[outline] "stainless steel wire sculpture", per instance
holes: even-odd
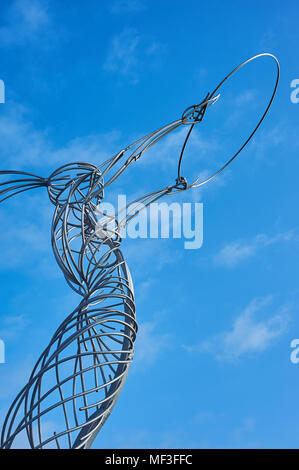
[[[82,297],[79,305],[59,326],[34,367],[27,383],[14,400],[4,421],[1,438],[1,448],[10,449],[19,433],[25,433],[29,446],[34,449],[51,447],[64,448],[89,448],[114,407],[123,386],[133,358],[134,343],[137,331],[133,285],[129,270],[120,248],[121,243],[120,228],[125,226],[138,212],[138,204],[142,203],[142,209],[162,197],[191,188],[202,186],[221,172],[240,152],[254,135],[267,113],[275,95],[279,78],[279,64],[275,56],[265,53],[251,58],[237,67],[200,103],[189,107],[178,120],[164,126],[133,143],[99,166],[86,163],[73,163],[60,167],[47,178],[19,171],[0,171],[6,181],[0,183],[0,202],[29,189],[46,187],[50,200],[54,206],[51,236],[54,256],[69,286]],[[275,85],[267,106],[255,128],[236,153],[215,173],[204,180],[197,178],[190,184],[181,174],[181,165],[185,147],[194,126],[202,121],[209,106],[217,102],[220,88],[239,68],[251,61],[266,56],[275,60],[277,71]],[[181,126],[190,126],[179,159],[176,183],[136,199],[134,212],[129,212],[123,217],[120,212],[112,222],[101,210],[101,204],[104,200],[105,190],[135,161],[147,150]],[[59,423],[56,431],[50,435],[44,429],[44,423],[52,420]],[[99,212],[102,217],[101,230],[98,224]]]

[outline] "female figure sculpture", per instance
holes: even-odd
[[[126,148],[99,166],[79,162],[66,165],[56,170],[47,179],[29,173],[14,171],[0,171],[5,181],[0,183],[0,202],[12,196],[31,189],[45,187],[54,209],[51,233],[52,246],[55,258],[68,284],[81,298],[78,306],[59,326],[34,367],[27,383],[14,400],[4,421],[1,438],[1,448],[11,448],[20,432],[25,434],[29,448],[89,448],[114,407],[126,378],[132,360],[137,329],[133,285],[129,270],[122,253],[120,231],[138,212],[138,203],[145,207],[162,197],[205,184],[222,171],[242,150],[257,130],[269,109],[276,91],[279,77],[279,67],[277,59],[270,54],[261,54],[244,62],[230,73],[201,103],[187,108],[181,118],[149,134]],[[254,130],[233,157],[219,170],[203,182],[198,178],[190,185],[181,174],[181,163],[186,144],[194,126],[202,121],[209,106],[215,104],[220,96],[218,92],[224,82],[242,66],[261,56],[269,56],[275,60],[277,67],[277,75],[274,89],[266,109]],[[120,212],[112,221],[101,210],[106,190],[131,164],[142,156],[144,152],[180,126],[189,126],[188,132],[179,157],[177,178],[173,184],[143,196],[135,201],[137,209],[123,217]],[[51,436],[45,433],[43,423],[50,420],[57,422],[57,429]],[[102,216],[100,230],[98,222],[98,215]]]

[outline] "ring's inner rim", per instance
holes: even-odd
[[[211,94],[208,94],[208,101],[214,98],[216,94],[220,89],[225,82],[242,67],[256,59],[263,57],[270,57],[275,61],[276,65],[276,78],[274,88],[266,108],[257,124],[249,136],[239,148],[227,162],[218,170],[210,176],[202,181],[198,183],[199,177],[194,180],[191,184],[186,187],[186,189],[202,186],[212,180],[226,168],[238,155],[245,147],[249,142],[261,124],[265,117],[268,112],[273,100],[276,93],[279,80],[280,72],[280,68],[278,60],[273,54],[269,53],[261,53],[250,58],[240,64],[229,73],[217,86]],[[191,125],[183,145],[178,165],[178,177],[181,177],[180,170],[184,151],[188,140],[190,136],[196,121]]]

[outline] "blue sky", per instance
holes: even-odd
[[[84,1],[2,0],[0,8],[0,77],[6,85],[6,103],[0,105],[0,147],[1,169],[22,170],[45,176],[62,164],[73,161],[100,163],[127,144],[164,124],[180,117],[186,107],[202,100],[232,68],[249,57],[261,52],[273,52],[281,63],[281,78],[277,95],[267,118],[251,143],[222,175],[201,190],[193,190],[173,197],[173,202],[204,202],[204,242],[200,250],[184,250],[183,240],[124,240],[123,247],[135,284],[137,316],[140,326],[135,359],[119,401],[95,442],[95,447],[105,448],[166,447],[182,448],[298,447],[299,417],[297,402],[299,383],[299,366],[290,362],[290,342],[299,336],[298,306],[299,302],[298,146],[299,105],[290,101],[292,79],[299,79],[298,60],[298,2],[264,1],[160,1],[138,0]],[[50,244],[51,205],[43,189],[10,200],[1,205],[0,336],[6,343],[6,364],[0,364],[0,423],[10,402],[24,384],[36,359],[61,321],[77,305],[78,299],[65,284],[52,255]],[[204,174],[219,167],[255,123],[273,86],[274,67],[269,59],[251,64],[228,84],[217,104],[209,110],[192,137],[183,165],[183,175]],[[183,140],[184,128],[155,147],[125,173],[115,187],[115,191],[136,195],[174,183],[179,150]]]

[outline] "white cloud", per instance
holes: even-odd
[[[48,13],[47,2],[40,0],[14,0],[10,5],[4,18],[4,25],[0,29],[0,42],[5,45],[10,44],[20,44],[32,39],[36,39],[40,33],[44,33],[45,27],[48,27],[50,21]]]
[[[113,151],[119,150],[117,143],[121,134],[115,130],[104,134],[90,135],[80,138],[75,138],[68,142],[61,148],[55,148],[48,135],[47,130],[37,130],[30,120],[30,116],[27,110],[23,107],[11,104],[0,117],[0,139],[1,169],[13,169],[21,170],[25,168],[39,168],[52,166],[59,164],[63,164],[75,161],[87,161],[93,163],[100,163],[109,156],[113,156]]]
[[[0,218],[0,226],[5,227],[0,234],[1,245],[6,247],[2,253],[0,270],[14,269],[19,266],[26,264],[27,268],[40,267],[50,252],[50,227],[53,214],[53,207],[50,203],[45,188],[26,192],[25,204],[23,194],[15,196],[9,201],[10,207],[9,211],[6,210],[6,201],[1,205]],[[0,183],[10,179],[9,175],[0,175]],[[6,159],[4,169],[8,167],[11,168],[11,164]],[[46,272],[50,271],[48,263],[45,267]],[[4,165],[2,161],[1,165],[2,169]],[[20,169],[19,165],[14,168]]]
[[[128,264],[134,271],[134,280],[136,277],[143,279],[147,276],[152,275],[153,272],[161,271],[166,267],[179,262],[182,256],[182,250],[175,249],[170,245],[170,240],[166,239],[126,239],[125,242],[126,257]],[[142,251],[142,257],[139,255]]]
[[[274,340],[279,338],[283,334],[287,327],[289,320],[288,309],[285,307],[281,307],[278,312],[266,319],[258,318],[257,313],[263,311],[271,304],[272,299],[271,295],[266,297],[254,299],[235,320],[231,328],[195,346],[184,346],[184,349],[191,353],[196,352],[204,352],[212,354],[218,361],[233,362],[237,361],[243,356],[252,353],[256,353],[264,351],[273,344]]]
[[[24,329],[28,323],[23,314],[18,314],[20,315],[13,315],[5,316],[5,317],[1,319],[0,338],[6,341],[17,338]]]
[[[214,262],[219,265],[225,266],[230,268],[234,267],[240,263],[241,261],[254,255],[258,247],[258,243],[256,239],[251,242],[246,243],[244,242],[235,242],[228,244],[221,249],[219,253],[214,256]]]
[[[218,265],[224,266],[230,268],[234,268],[244,260],[249,258],[255,255],[259,249],[282,241],[288,241],[293,240],[295,236],[293,231],[286,232],[280,233],[272,237],[268,237],[268,236],[264,234],[260,234],[256,236],[250,240],[242,240],[229,243],[222,248],[220,250],[214,257],[214,263]]]
[[[10,165],[34,164],[39,161],[45,162],[41,155],[48,156],[49,150],[45,132],[36,131],[28,119],[26,119],[26,110],[19,106],[11,106],[6,109],[7,112],[2,114],[0,118],[0,139],[1,165],[3,168],[4,161],[6,166],[8,161]]]
[[[247,418],[243,420],[242,424],[234,429],[232,433],[233,434],[233,438],[239,441],[240,439],[244,439],[248,433],[252,433],[255,429],[256,421],[254,418]]]
[[[107,57],[103,67],[105,71],[115,72],[121,75],[129,77],[133,83],[138,83],[138,72],[137,68],[138,64],[137,57],[137,47],[140,42],[140,38],[135,29],[127,28],[112,39]]]
[[[163,333],[159,333],[158,326],[156,322],[144,322],[139,325],[139,329],[135,345],[135,350],[134,363],[138,368],[138,365],[142,365],[142,367],[150,365],[157,361],[162,351],[168,350],[171,345],[172,338],[170,334]]]
[[[235,100],[235,104],[238,106],[239,106],[250,103],[251,102],[257,97],[257,90],[251,89],[253,90],[247,90],[236,96]]]
[[[49,156],[51,162],[58,162],[66,163],[75,161],[90,162],[88,163],[100,164],[108,158],[112,156],[121,148],[119,144],[120,132],[111,130],[113,131],[101,134],[85,136],[81,138],[74,138],[63,147],[60,149],[53,150]]]
[[[144,68],[148,68],[155,63],[155,59],[165,50],[165,47],[155,41],[149,41],[138,33],[136,29],[132,28],[125,28],[123,31],[113,37],[111,41],[106,59],[103,65],[103,70],[112,73],[117,74],[121,77],[126,78],[133,84],[137,84],[139,81],[139,77],[141,72]]]
[[[255,153],[256,157],[261,159],[265,159],[269,161],[269,163],[273,164],[273,151],[279,149],[283,144],[288,143],[288,150],[290,145],[298,145],[298,141],[297,137],[298,133],[298,129],[294,126],[294,129],[289,129],[285,123],[281,122],[269,129],[265,128],[260,129],[258,133],[254,137],[252,141],[250,146],[250,150]]]
[[[248,89],[232,97],[228,96],[222,98],[227,108],[227,117],[224,123],[224,126],[230,136],[233,134],[231,132],[234,127],[237,131],[240,125],[240,120],[244,120],[245,117],[248,113],[248,109],[254,110],[259,102],[259,97],[258,90],[254,89]]]
[[[201,181],[218,170],[219,162],[217,162],[221,147],[220,143],[214,138],[204,138],[201,132],[194,128],[185,150],[181,168],[182,175],[186,177],[189,183],[193,182],[199,175]],[[163,139],[151,149],[147,151],[143,158],[140,159],[140,164],[146,166],[151,165],[157,161],[161,169],[176,171],[180,154],[189,128],[187,126],[183,126]]]

